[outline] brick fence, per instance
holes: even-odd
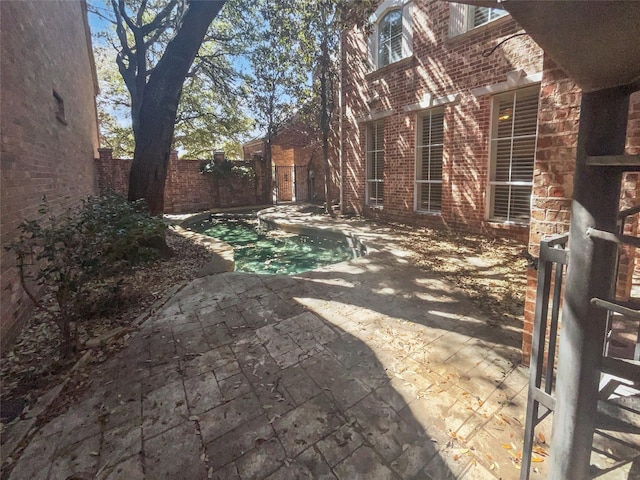
[[[202,160],[178,159],[177,152],[173,151],[170,157],[164,195],[164,213],[174,214],[196,212],[216,208],[259,205],[269,203],[261,193],[265,175],[266,167],[258,160],[234,162],[235,165],[251,167],[255,171],[255,176],[243,176],[231,175],[219,178],[211,174],[202,174],[200,168]],[[103,192],[110,190],[126,195],[132,160],[112,158],[112,149],[99,149],[99,158],[95,160],[98,191]],[[216,154],[214,160],[218,162],[224,160],[224,154]]]

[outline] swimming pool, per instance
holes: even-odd
[[[259,227],[257,218],[252,216],[230,217],[213,215],[208,219],[194,223],[189,228],[197,232],[223,241],[231,245],[234,251],[235,271],[252,272],[270,274],[295,274],[351,259],[359,255],[359,249],[351,247],[346,237],[339,235],[304,235],[291,233],[278,229],[269,230]]]

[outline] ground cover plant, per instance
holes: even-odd
[[[67,209],[61,216],[53,214],[45,197],[41,205],[39,219],[24,221],[20,227],[21,235],[8,248],[15,256],[22,287],[37,309],[58,327],[60,335],[60,354],[66,358],[70,357],[77,348],[78,324],[103,308],[112,308],[120,303],[122,291],[120,282],[114,280],[115,273],[167,254],[163,249],[166,226],[160,217],[150,216],[143,201],[131,202],[116,194],[85,198],[77,209]],[[38,298],[37,291],[42,289],[49,295],[50,302],[45,303]]]

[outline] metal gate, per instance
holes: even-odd
[[[310,201],[309,192],[309,185],[308,166],[295,166],[295,200],[299,202]]]
[[[274,169],[275,190],[276,194],[276,202],[290,202],[292,201],[301,202],[309,200],[309,189],[308,166],[275,166]]]

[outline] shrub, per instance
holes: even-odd
[[[251,179],[255,178],[255,172],[252,167],[245,165],[237,165],[231,161],[226,159],[218,163],[213,160],[205,160],[200,163],[200,169],[201,173],[211,175],[219,179],[228,177],[232,175],[239,178],[244,177]]]
[[[45,197],[40,208],[41,219],[22,222],[20,227],[21,235],[7,249],[14,252],[22,286],[37,308],[45,312],[50,319],[56,323],[62,335],[61,352],[63,356],[68,357],[77,343],[77,324],[95,296],[96,290],[112,288],[104,279],[115,272],[158,257],[160,251],[153,245],[165,245],[163,241],[166,227],[161,218],[148,215],[144,202],[129,202],[117,194],[86,198],[77,210],[70,209],[60,216],[53,215]],[[44,304],[31,290],[34,282],[50,292],[54,302],[53,308]]]

